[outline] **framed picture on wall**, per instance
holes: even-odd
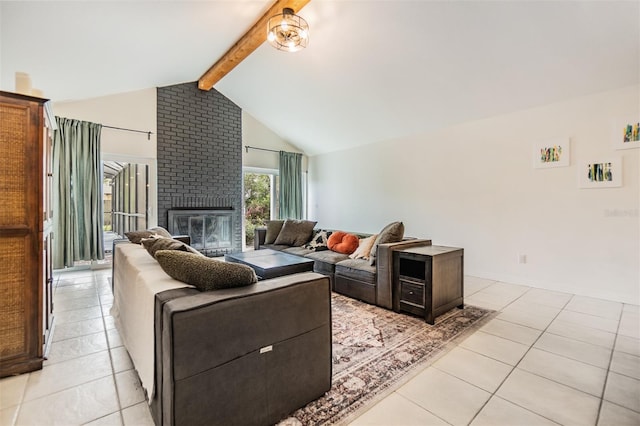
[[[534,168],[542,168],[565,167],[570,165],[570,138],[557,138],[534,143],[532,156],[533,158]]]
[[[615,149],[625,149],[640,148],[640,119],[636,119],[634,120],[617,120],[613,126],[612,130],[614,146]]]
[[[581,161],[578,168],[579,174],[579,188],[603,188],[618,187],[622,186],[622,159],[619,157],[613,158],[601,159],[593,161]]]

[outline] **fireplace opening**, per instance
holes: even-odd
[[[206,255],[211,256],[221,255],[233,248],[233,213],[232,208],[196,209],[197,210],[172,209],[168,210],[168,230],[173,235],[188,235],[191,240],[191,246]]]

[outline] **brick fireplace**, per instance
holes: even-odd
[[[242,250],[242,142],[241,109],[214,89],[208,92],[198,90],[196,82],[157,88],[157,123],[158,199],[158,224],[172,231],[173,226],[186,227],[190,222],[192,231],[198,235],[199,223],[206,229],[218,232],[225,227],[224,244],[220,239],[221,235],[196,236],[198,249],[208,256],[217,256]],[[179,225],[170,223],[169,212],[190,211],[194,219],[180,219]],[[204,210],[214,214],[207,219],[198,219]],[[172,212],[172,220],[177,216]],[[220,220],[212,218],[220,215]]]

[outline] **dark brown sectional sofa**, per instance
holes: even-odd
[[[114,269],[113,280],[114,302],[112,312],[123,341],[140,376],[156,425],[268,425],[276,423],[288,414],[320,397],[331,388],[332,360],[331,347],[331,295],[329,278],[310,272],[270,279],[242,287],[202,292],[169,277],[141,245],[121,241],[114,245]]]
[[[332,290],[368,303],[389,309],[393,307],[392,293],[393,277],[393,251],[402,247],[409,247],[431,245],[431,239],[404,238],[398,242],[378,245],[375,264],[371,266],[369,260],[361,259],[352,259],[347,255],[328,250],[320,251],[314,251],[301,245],[297,246],[269,244],[265,244],[267,228],[260,227],[255,229],[254,242],[254,249],[258,250],[267,248],[309,258],[314,260],[314,271],[330,277]],[[366,238],[372,234],[352,233],[359,238]]]

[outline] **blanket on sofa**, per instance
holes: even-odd
[[[154,390],[154,317],[155,295],[160,292],[178,288],[193,287],[169,277],[158,264],[141,245],[128,243],[116,244],[114,252],[114,270],[113,283],[114,301],[111,310],[118,331],[139,375],[142,386],[146,393],[149,401],[153,400]]]

